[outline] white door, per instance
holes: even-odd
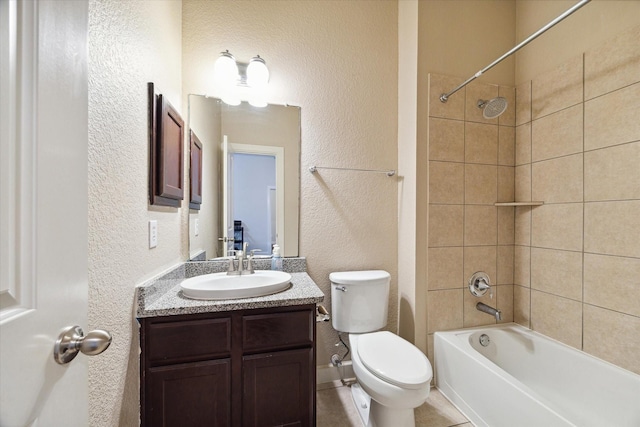
[[[227,135],[224,135],[222,146],[222,192],[221,196],[223,209],[222,208],[223,234],[222,239],[223,256],[232,256],[234,248],[234,222],[232,193],[233,185],[232,175],[233,165],[232,167],[233,158],[231,149]]]
[[[233,237],[234,191],[239,194],[244,190],[242,188],[234,187],[233,179],[233,154],[251,154],[255,155],[275,157],[276,195],[271,214],[275,220],[275,230],[271,233],[275,237],[275,241],[280,247],[281,253],[284,253],[284,232],[283,234],[285,220],[284,209],[284,191],[277,191],[278,188],[284,188],[284,147],[236,143],[232,143],[227,140],[227,136],[225,134],[223,144],[223,159],[227,159],[223,164],[223,182],[223,216],[226,215],[223,222],[231,224],[231,232],[230,236]],[[263,218],[268,218],[269,212],[259,212]],[[271,253],[270,249],[267,254]]]
[[[63,327],[78,325],[86,330],[88,289],[87,278],[87,138],[87,2],[67,1],[0,0],[1,15],[2,93],[1,97],[2,157],[0,196],[2,234],[0,303],[0,425],[4,427],[23,426],[88,426],[87,356],[81,354],[67,365],[55,363],[53,355],[54,344]]]

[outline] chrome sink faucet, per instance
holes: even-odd
[[[229,257],[229,264],[227,272],[227,275],[235,275],[250,274],[254,274],[252,262],[254,256],[254,252],[259,251],[258,249],[250,251],[248,255],[247,254],[249,243],[245,242],[242,250],[235,250],[235,257]],[[245,270],[244,265],[245,255],[247,260],[247,267]],[[235,262],[236,258],[238,261],[238,269],[235,268]]]

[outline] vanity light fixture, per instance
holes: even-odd
[[[214,80],[221,93],[221,99],[226,103],[230,105],[240,105],[241,92],[247,93],[248,102],[253,106],[258,107],[266,107],[266,90],[269,80],[269,71],[263,58],[258,55],[252,58],[248,64],[237,62],[234,56],[227,50],[220,54],[214,65]]]

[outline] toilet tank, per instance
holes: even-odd
[[[371,332],[383,328],[387,322],[389,289],[390,285],[390,273],[380,270],[336,272],[330,274],[332,304],[332,322],[333,328],[340,332],[359,333]]]

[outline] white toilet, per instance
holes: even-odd
[[[390,332],[378,330],[384,327],[387,321],[390,275],[387,271],[376,270],[370,271],[335,272],[330,274],[332,303],[332,325],[338,332],[348,332],[353,368],[358,382],[351,387],[354,402],[366,426],[377,427],[415,427],[414,409],[419,406],[427,399],[432,375],[432,368],[426,356],[409,342]]]

